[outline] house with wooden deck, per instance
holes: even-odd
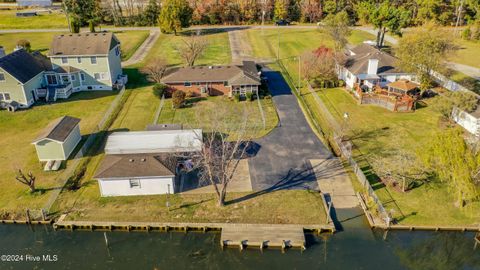
[[[13,111],[19,108],[28,108],[38,100],[44,100],[51,103],[59,99],[68,99],[72,93],[83,91],[110,90],[120,87],[127,83],[127,76],[123,74],[121,64],[120,43],[113,33],[98,33],[66,34],[54,37],[48,54],[48,58],[37,52],[31,54],[21,49],[4,56],[0,55],[0,107]]]
[[[348,88],[353,89],[357,87],[361,88],[364,92],[372,91],[376,85],[383,88],[388,84],[403,79],[410,81],[415,81],[416,77],[415,74],[402,71],[398,65],[395,57],[368,44],[361,44],[351,49],[347,50],[345,60],[342,65],[337,65],[337,71],[339,79],[344,80]]]
[[[199,66],[175,68],[169,71],[167,75],[162,79],[162,83],[167,84],[169,93],[179,90],[186,92],[192,92],[195,96],[208,95],[214,96],[219,95],[224,95],[233,96],[237,94],[244,97],[247,93],[258,94],[258,90],[261,84],[260,73],[254,61],[243,61],[242,65],[207,66]]]

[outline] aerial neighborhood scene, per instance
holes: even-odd
[[[0,0],[0,223],[0,269],[449,269],[480,269],[480,1],[263,0]]]

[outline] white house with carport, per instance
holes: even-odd
[[[81,137],[79,125],[80,119],[68,116],[63,116],[52,121],[37,137],[32,143],[35,145],[36,151],[40,162],[46,162],[45,170],[57,170],[60,166],[61,162],[67,160],[81,140]]]
[[[124,132],[114,132],[108,137],[105,149],[105,156],[94,178],[98,180],[101,197],[112,196],[150,195],[175,193],[176,187],[176,181],[179,171],[178,167],[179,161],[176,154],[201,151],[202,143],[202,130],[198,129],[182,130],[162,130],[146,131]]]

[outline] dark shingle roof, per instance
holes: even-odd
[[[108,54],[110,50],[120,43],[116,37],[110,32],[106,32],[102,33],[93,33],[71,34],[67,34],[55,36],[50,47],[49,56],[76,55],[104,55]]]
[[[33,144],[44,139],[49,139],[61,142],[64,142],[80,121],[80,119],[68,116],[64,116],[56,119],[49,124],[39,135],[34,141]]]
[[[255,63],[251,61],[244,61],[242,66],[231,65],[219,66],[200,66],[176,68],[169,71],[167,76],[162,79],[162,83],[173,83],[196,82],[222,82],[226,81],[231,85],[260,85],[260,78],[257,72]]]
[[[145,177],[174,176],[177,162],[176,158],[170,155],[154,154],[126,154],[122,155],[106,155],[100,166],[94,178],[98,179],[109,178]]]
[[[355,54],[347,57],[345,65],[346,68],[355,75],[362,74],[367,74],[368,67],[368,63],[369,59],[378,59],[378,69],[377,74],[403,73],[397,65],[396,62],[397,59],[391,55],[385,52],[379,50],[370,45],[366,44],[361,44],[350,50]]]
[[[43,63],[29,53],[22,49],[14,52],[5,56],[0,58],[0,68],[11,75],[23,84],[27,82],[45,70],[45,67]]]

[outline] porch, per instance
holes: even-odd
[[[256,85],[232,85],[231,88],[231,96],[236,96],[234,95],[239,94],[241,97],[245,97],[247,93],[251,93],[254,95],[258,95],[258,86]]]
[[[49,85],[45,87],[36,89],[35,92],[37,98],[42,98],[44,99],[48,102],[53,102],[57,100],[58,98],[65,99],[69,98],[70,96],[73,92],[73,88],[72,83],[67,83],[69,84],[55,85]]]

